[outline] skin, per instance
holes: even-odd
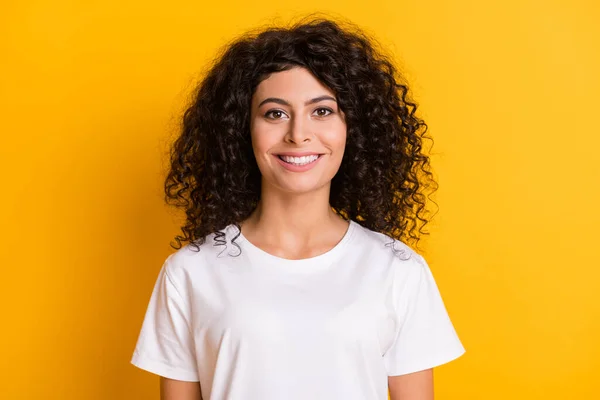
[[[306,69],[297,67],[289,70],[272,74],[258,85],[252,98],[251,123],[251,135],[254,154],[262,176],[260,202],[250,217],[240,223],[244,236],[256,246],[273,255],[288,259],[303,259],[323,254],[335,246],[345,234],[349,224],[334,212],[329,203],[331,181],[341,165],[346,142],[347,128],[343,112],[339,109],[333,92],[319,81]],[[433,370],[429,369],[410,374],[387,377],[391,400],[433,400]],[[161,400],[201,400],[199,382],[182,382],[161,377]],[[308,151],[324,155],[313,168],[304,172],[293,172],[284,168],[277,160],[275,154],[289,151]]]
[[[391,400],[434,400],[433,368],[425,370],[403,375],[388,377],[388,385],[390,397]]]
[[[251,133],[253,149],[262,177],[261,192],[261,201],[249,218],[240,224],[245,237],[255,245],[272,254],[287,259],[309,258],[326,252],[341,240],[349,224],[332,211],[329,202],[331,181],[341,165],[346,141],[346,125],[343,113],[339,109],[333,92],[322,84],[308,71],[302,68],[294,68],[273,74],[259,84],[252,98],[251,123]],[[274,155],[286,151],[307,151],[325,154],[311,170],[303,172],[290,172],[281,165]],[[322,99],[311,103],[312,99]]]
[[[160,400],[202,400],[199,382],[190,382],[180,381],[163,377],[161,375],[160,380]]]

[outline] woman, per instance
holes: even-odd
[[[425,189],[436,185],[428,170],[429,158],[420,151],[426,124],[415,116],[416,105],[407,99],[407,86],[400,83],[396,69],[360,30],[318,18],[286,28],[273,28],[240,38],[228,46],[201,83],[183,119],[183,129],[172,150],[171,169],[166,181],[167,200],[186,210],[187,221],[176,241],[189,241],[166,259],[156,282],[131,363],[161,377],[161,398],[182,400],[387,399],[388,389],[392,400],[433,399],[433,367],[451,361],[465,352],[450,320],[427,262],[406,243],[418,241],[425,219]]]

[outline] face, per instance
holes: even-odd
[[[329,184],[339,169],[343,157],[346,140],[346,124],[343,114],[338,107],[334,93],[313,76],[307,69],[297,67],[286,71],[274,73],[259,84],[252,98],[251,125],[251,135],[254,154],[264,183],[286,192],[304,193],[319,189]]]

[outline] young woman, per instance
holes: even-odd
[[[156,281],[132,360],[133,365],[161,376],[161,399],[248,400],[385,400],[390,392],[391,400],[433,399],[433,367],[451,361],[465,352],[450,320],[427,262],[409,243],[418,242],[425,219],[425,189],[435,187],[427,156],[421,151],[426,124],[415,116],[416,105],[407,99],[407,88],[393,65],[362,32],[319,17],[287,28],[272,28],[245,36],[229,45],[200,84],[193,102],[184,114],[182,132],[172,147],[171,168],[165,186],[168,201],[185,209],[187,218],[176,252],[167,257]]]

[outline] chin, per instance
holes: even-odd
[[[289,180],[284,182],[279,182],[276,186],[282,191],[287,193],[300,194],[304,194],[321,190],[325,186],[331,182],[329,181],[324,183],[320,182],[290,182]]]

